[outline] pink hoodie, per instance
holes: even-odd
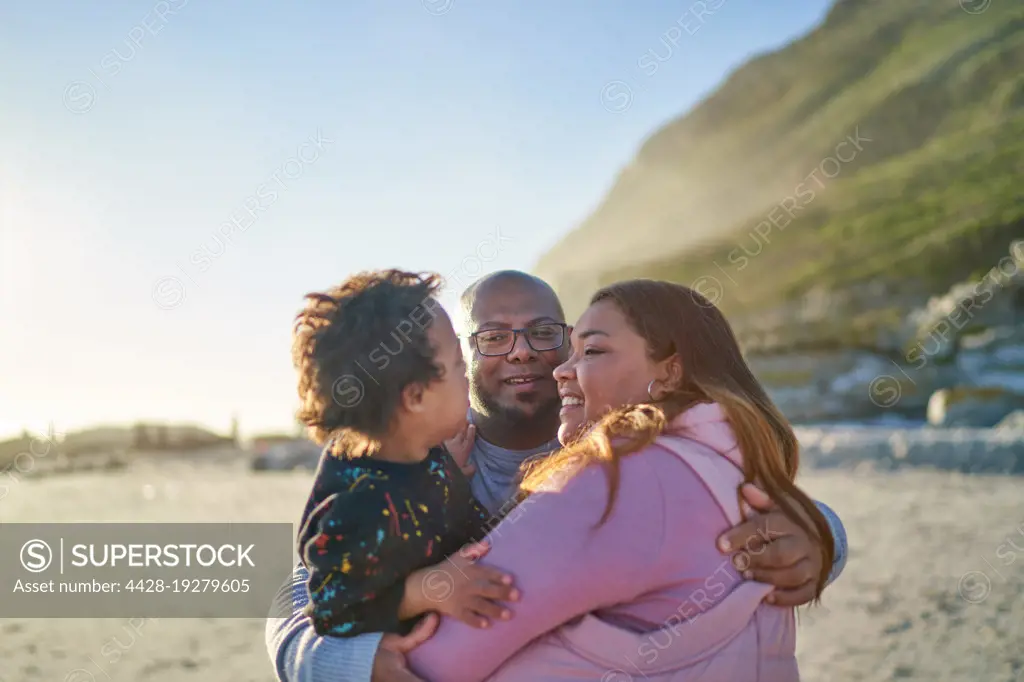
[[[514,617],[479,630],[444,617],[436,634],[408,656],[413,671],[431,682],[598,680],[605,682],[791,682],[799,679],[795,653],[794,610],[761,603],[772,587],[742,580],[728,558],[716,550],[716,537],[740,520],[736,488],[742,482],[741,459],[732,430],[719,405],[700,405],[679,416],[656,443],[622,461],[619,491],[612,514],[602,527],[594,529],[607,501],[607,481],[601,467],[587,467],[559,490],[537,493],[511,512],[488,536],[493,546],[484,562],[513,574],[523,597],[511,606]]]

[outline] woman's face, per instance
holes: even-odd
[[[668,361],[656,362],[650,359],[645,339],[634,331],[617,305],[610,301],[601,301],[588,308],[580,318],[571,335],[571,355],[567,361],[555,369],[554,374],[562,401],[560,416],[559,440],[564,444],[576,436],[584,425],[597,421],[610,410],[626,405],[651,402],[647,389],[652,380],[665,381]]]

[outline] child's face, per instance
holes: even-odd
[[[466,365],[458,338],[448,315],[438,305],[437,312],[427,333],[428,338],[435,351],[434,362],[442,368],[442,377],[431,383],[424,394],[425,409],[422,414],[426,428],[436,432],[436,444],[453,437],[462,429],[465,424],[469,407],[469,391]]]

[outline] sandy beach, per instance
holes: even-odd
[[[842,579],[826,591],[823,605],[802,614],[799,647],[800,662],[805,680],[878,680],[1024,682],[1024,551],[1015,550],[1008,540],[1024,548],[1024,478],[974,475],[916,469],[887,472],[837,470],[808,472],[801,479],[807,490],[839,511],[849,532],[850,560]],[[264,648],[264,619],[160,619],[142,623],[121,619],[0,619],[0,682],[96,682],[267,681],[275,678]],[[120,472],[88,473],[18,481],[0,502],[0,523],[114,521],[188,522],[295,521],[308,490],[309,473],[250,473],[241,462],[204,464],[185,461],[140,461]],[[109,643],[116,638],[120,645],[113,657]]]

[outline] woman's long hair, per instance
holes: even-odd
[[[828,522],[812,500],[794,484],[798,463],[798,443],[793,430],[749,369],[732,329],[718,308],[698,292],[677,284],[651,280],[630,280],[604,287],[591,298],[591,305],[604,301],[614,303],[626,317],[633,329],[645,339],[650,357],[659,362],[677,354],[684,372],[680,386],[666,387],[669,392],[657,404],[626,406],[613,410],[573,444],[527,468],[520,486],[520,498],[542,489],[589,464],[600,463],[608,475],[609,499],[599,523],[608,520],[618,492],[620,459],[645,448],[657,438],[675,416],[701,403],[717,403],[722,407],[735,434],[743,459],[744,479],[764,489],[788,517],[814,537],[820,538],[823,561],[815,596],[819,598],[833,564],[834,546]]]

